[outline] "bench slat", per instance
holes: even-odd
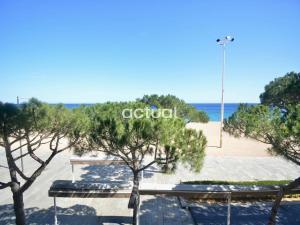
[[[69,197],[73,198],[77,197],[84,198],[98,198],[113,197],[118,198],[116,197],[122,198],[129,197],[131,192],[131,185],[116,181],[108,183],[92,182],[83,181],[79,181],[72,183],[72,181],[64,180],[58,180],[54,181],[48,193],[49,197]]]
[[[50,198],[51,197],[61,197],[80,198],[129,198],[131,193],[131,190],[127,190],[117,191],[109,190],[89,191],[75,191],[69,190],[71,191],[65,190],[49,190],[48,194]]]
[[[83,160],[79,159],[70,159],[70,163],[73,164],[81,164],[98,165],[112,165],[110,164],[119,165],[123,165],[126,163],[122,160],[104,160],[96,159],[98,160],[90,159],[81,159]]]

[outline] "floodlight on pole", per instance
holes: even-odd
[[[225,67],[225,50],[226,44],[227,44],[234,41],[234,38],[231,36],[226,36],[222,39],[217,39],[216,42],[220,45],[222,46],[222,52],[223,56],[222,65],[221,84],[221,106],[220,115],[221,113],[220,120],[220,143],[219,147],[222,148],[223,142],[222,144],[223,129],[224,111],[224,85]]]

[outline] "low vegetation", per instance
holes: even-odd
[[[286,185],[290,183],[292,181],[290,180],[270,180],[252,181],[228,181],[208,180],[205,180],[201,181],[190,181],[182,182],[182,184],[201,185],[236,185],[251,186],[255,185],[259,186],[270,185]]]

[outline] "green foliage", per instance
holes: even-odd
[[[204,148],[205,150],[207,143],[207,142],[206,138],[203,133],[202,131],[198,131],[191,129],[183,129],[179,135],[177,137],[175,141],[181,150],[179,159],[184,163],[190,166],[194,170],[198,172],[200,171],[203,165],[203,161],[205,154]]]
[[[30,99],[28,103],[23,104],[20,108],[22,116],[23,129],[34,132],[39,132],[45,135],[52,136],[57,136],[55,135],[63,136],[69,138],[78,138],[79,133],[81,133],[82,126],[84,125],[84,121],[80,121],[84,115],[75,110],[70,110],[65,108],[62,104],[50,105],[39,101],[35,99]]]
[[[300,165],[300,103],[295,106],[287,106],[287,112],[284,116],[281,123],[274,124],[274,129],[276,129],[276,134],[278,134],[274,137],[275,142],[271,151],[276,154],[282,155],[288,159]]]
[[[82,134],[84,118],[84,115],[78,111],[72,111],[68,110],[61,105],[50,106],[35,99],[30,99],[29,102],[17,106],[13,104],[4,104],[0,102],[0,146],[4,147],[8,169],[10,176],[10,181],[5,183],[0,180],[0,190],[9,187],[13,194],[14,205],[16,220],[17,224],[26,224],[24,209],[23,194],[34,182],[56,155],[74,145]],[[24,157],[28,157],[37,164],[35,170],[31,165],[31,175],[27,170],[26,175],[19,167],[16,161]],[[47,157],[40,158],[37,152],[42,145],[48,145],[49,153]],[[20,154],[13,154],[23,146],[23,152]],[[67,138],[70,143],[64,143]],[[18,181],[22,178],[22,182]]]
[[[281,122],[281,111],[277,108],[270,109],[268,106],[262,105],[254,105],[256,106],[251,105],[241,104],[236,112],[230,117],[224,121],[224,129],[230,134],[236,136],[234,137],[239,137],[243,136],[250,137],[265,143],[272,144],[272,137],[276,136],[277,128],[276,126]]]
[[[201,131],[197,131],[192,129],[187,129],[182,119],[175,119],[171,120],[167,119],[162,121],[160,128],[161,134],[159,138],[160,140],[160,145],[165,147],[159,151],[159,156],[160,160],[158,162],[164,172],[175,172],[177,163],[179,161],[188,166],[193,170],[197,172],[201,170],[203,164],[203,160],[205,155],[205,150],[207,142],[206,138]],[[163,154],[165,157],[163,160]]]
[[[84,115],[75,110],[72,111],[67,109],[62,105],[51,105],[43,103],[36,99],[32,98],[26,103],[24,103],[19,106],[7,103],[4,104],[0,102],[0,122],[1,126],[0,135],[2,138],[5,132],[5,137],[8,137],[22,140],[27,138],[31,139],[35,139],[35,141],[30,141],[29,146],[32,142],[38,144],[37,137],[41,140],[44,139],[52,139],[53,142],[58,139],[65,138],[69,138],[71,142],[79,138],[84,126]],[[36,138],[32,137],[36,136]]]
[[[20,123],[22,124],[22,128],[23,132],[28,132],[26,133],[35,132],[39,132],[41,133],[45,132],[49,132],[49,127],[51,123],[49,116],[50,111],[51,107],[47,104],[43,103],[36,99],[33,98],[28,101],[28,103],[21,104],[19,108],[20,111],[21,119]]]
[[[83,114],[82,115],[79,111],[66,109],[62,104],[52,106],[48,108],[49,112],[48,113],[48,129],[53,133],[58,133],[62,136],[64,136],[73,139],[79,138],[83,130],[84,130],[86,119]]]
[[[300,74],[292,72],[283,77],[277,78],[265,87],[265,92],[260,96],[263,104],[254,106],[241,105],[233,115],[225,121],[224,130],[237,137],[243,136],[250,137],[265,143],[271,144],[272,147],[269,149],[271,153],[281,155],[294,162],[300,165],[300,85]]]
[[[152,157],[150,164],[157,163],[162,166],[162,169],[166,171],[173,171],[177,162],[180,161],[188,163],[196,170],[200,169],[204,155],[204,151],[206,144],[206,140],[203,134],[195,131],[190,131],[185,128],[185,124],[182,118],[156,118],[152,117],[134,118],[123,118],[122,113],[123,109],[143,109],[149,107],[146,103],[139,101],[134,102],[108,103],[82,108],[81,110],[89,120],[86,138],[82,139],[80,144],[76,149],[80,154],[91,149],[95,149],[120,158],[124,160],[133,171],[140,171],[145,169],[144,161],[148,161]]]
[[[144,95],[142,99],[138,99],[138,101],[140,101],[146,104],[151,107],[153,106],[158,108],[175,109],[176,107],[177,115],[182,118],[187,122],[200,122],[207,123],[209,120],[208,114],[203,111],[200,111],[196,109],[196,108],[173,95],[165,95],[167,96],[161,95],[162,96],[154,95]]]
[[[299,104],[300,102],[300,73],[290,72],[285,75],[285,76],[277,78],[273,81],[272,81],[267,85],[265,87],[265,92],[260,95],[261,103],[267,105],[272,106],[276,106],[280,108],[287,109],[288,105],[292,105]]]
[[[9,135],[13,133],[20,128],[20,115],[19,110],[14,104],[4,103],[0,102],[0,137],[3,137],[4,134]]]
[[[47,105],[42,103],[35,99],[31,99],[28,103],[20,105],[19,108],[17,105],[8,103],[0,103],[0,116],[1,130],[1,134],[4,135],[4,131],[7,137],[11,136],[16,137],[20,134],[17,132],[38,132],[42,130],[50,123],[46,121],[48,110]]]
[[[300,104],[293,106],[287,106],[287,113],[282,113],[278,107],[271,108],[264,105],[259,105],[253,106],[241,105],[233,115],[224,122],[224,130],[228,132],[228,133],[237,137],[246,136],[271,145],[272,147],[268,150],[272,153],[282,155],[288,159],[300,164],[300,125]]]

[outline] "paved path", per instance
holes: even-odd
[[[201,173],[193,173],[183,166],[179,166],[177,172],[172,175],[167,175],[160,173],[156,167],[149,168],[144,174],[145,182],[160,183],[162,184],[167,183],[175,184],[181,181],[206,179],[209,180],[215,179],[220,180],[249,180],[292,179],[297,177],[300,173],[299,167],[281,158],[275,157],[260,157],[206,156],[204,164]],[[129,224],[131,219],[132,210],[127,209],[128,199],[71,199],[58,199],[60,218],[63,222],[61,224],[73,225],[114,224]],[[25,194],[25,206],[29,221],[29,224],[37,224],[41,225],[53,223],[53,199],[48,197],[48,189],[53,181],[59,179],[72,179],[70,160],[71,152],[65,152],[55,158],[48,167],[32,186]],[[164,224],[181,225],[191,223],[191,219],[188,213],[178,207],[178,203],[176,198],[166,198],[146,196],[142,198],[142,219],[146,222],[143,224],[161,224],[156,222],[151,223],[148,221],[164,221]],[[84,180],[119,181],[126,183],[130,182],[132,176],[131,171],[124,166],[117,165],[101,166],[91,166],[84,165],[77,166],[75,171],[77,179]],[[9,189],[0,190],[0,225],[13,224],[13,218],[11,193]],[[1,181],[5,181],[9,179],[5,158],[4,151],[0,148],[0,173]],[[34,161],[25,159],[25,170],[29,175],[37,165]],[[40,151],[39,155],[44,158],[48,151]]]
[[[223,156],[206,156],[205,158],[203,167],[200,173],[194,173],[183,166],[178,166],[178,169],[175,174],[166,175],[159,172],[159,170],[154,167],[144,172],[145,182],[162,183],[178,183],[181,181],[204,180],[228,180],[232,181],[263,180],[287,180],[294,179],[300,176],[300,167],[280,157],[245,157]]]

